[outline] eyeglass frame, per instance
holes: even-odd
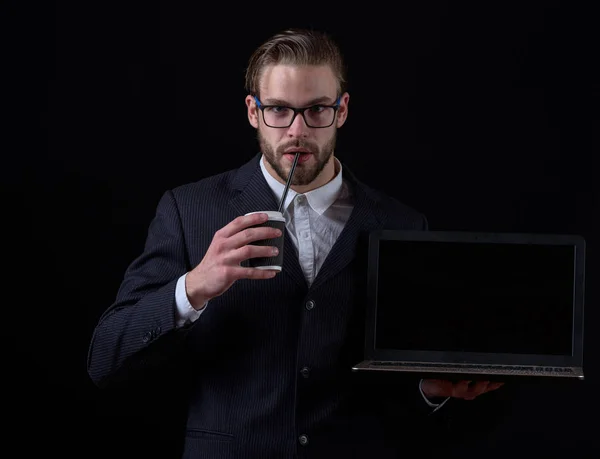
[[[327,128],[333,125],[335,121],[335,115],[340,108],[341,96],[337,98],[335,104],[331,105],[315,104],[307,107],[299,108],[275,104],[271,105],[263,105],[256,95],[253,96],[258,109],[262,112],[263,120],[266,126],[274,129],[289,128],[295,120],[296,116],[300,113],[305,123],[308,127],[318,129]],[[294,111],[293,117],[287,126],[272,126],[266,123],[264,116],[264,109],[274,107],[285,108]],[[330,124],[326,126],[311,126],[308,122],[305,116],[305,111],[313,107],[334,108],[334,115]]]

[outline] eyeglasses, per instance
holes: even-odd
[[[330,126],[334,123],[336,113],[340,105],[340,98],[337,99],[334,105],[323,105],[319,104],[308,107],[300,108],[296,108],[278,105],[263,105],[258,98],[254,96],[257,106],[261,111],[263,115],[263,119],[266,125],[273,128],[286,128],[292,125],[297,115],[301,114],[307,126],[313,128],[326,128]]]

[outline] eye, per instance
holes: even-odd
[[[327,108],[321,105],[315,105],[309,108],[312,113],[320,113],[326,109]]]

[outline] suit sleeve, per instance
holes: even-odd
[[[124,373],[126,379],[133,373],[160,364],[182,350],[182,339],[190,327],[176,328],[176,287],[178,279],[189,270],[189,263],[179,215],[172,191],[168,191],[161,197],[154,217],[149,226],[146,242],[142,254],[131,263],[127,269],[114,302],[102,315],[93,333],[88,354],[87,368],[92,381],[99,386],[104,386]]]

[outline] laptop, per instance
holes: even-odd
[[[432,379],[504,381],[515,378],[559,378],[563,380],[584,380],[583,363],[585,241],[580,235],[464,232],[460,231],[424,231],[380,230],[369,233],[368,254],[367,302],[364,359],[353,367],[353,371],[377,371],[400,372]]]

